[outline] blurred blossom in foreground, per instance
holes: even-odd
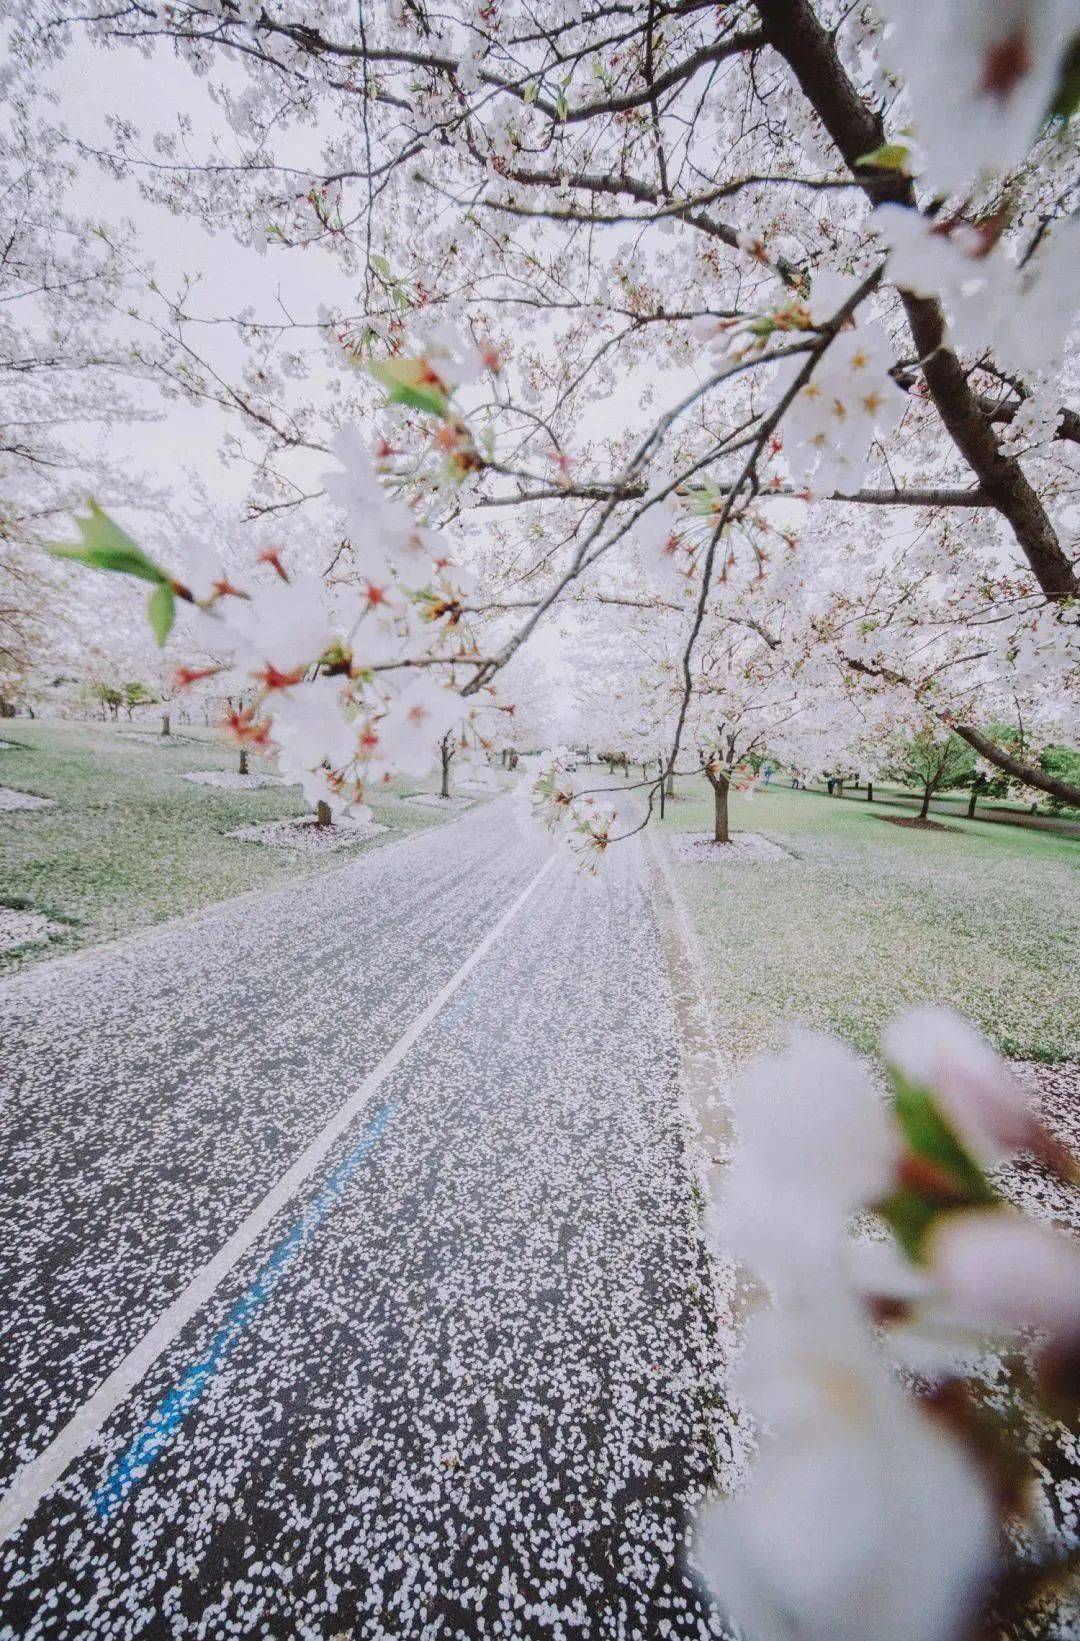
[[[972,1357],[988,1349],[987,1337],[1028,1351],[1034,1371],[1022,1392],[1042,1408],[1075,1394],[1080,1346],[1080,1248],[1004,1205],[982,1168],[1023,1148],[1069,1174],[1073,1166],[1046,1136],[1002,1062],[972,1028],[948,1010],[924,1008],[897,1019],[884,1036],[893,1100],[884,1102],[852,1053],[818,1034],[795,1031],[788,1052],[761,1059],[743,1075],[732,1096],[742,1144],[719,1186],[709,1229],[719,1245],[745,1261],[770,1290],[747,1328],[746,1353],[733,1388],[759,1422],[759,1455],[744,1491],[708,1505],[699,1518],[694,1552],[722,1609],[754,1641],[944,1641],[969,1633],[1001,1589],[1008,1527],[1022,1507],[1015,1474],[1024,1461],[1007,1397],[989,1418],[964,1383]],[[854,1243],[849,1220],[865,1209],[874,1209],[893,1235],[868,1247]],[[906,1379],[895,1365],[924,1340],[919,1380]],[[1026,1570],[1037,1581],[1038,1557]]]

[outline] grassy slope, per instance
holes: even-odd
[[[0,813],[0,904],[36,909],[67,925],[70,931],[47,944],[0,956],[0,973],[118,936],[239,893],[284,882],[299,875],[340,868],[362,848],[376,847],[405,832],[440,824],[445,817],[437,811],[403,803],[393,790],[373,805],[376,818],[391,829],[372,842],[313,859],[228,838],[224,834],[234,827],[304,813],[306,806],[298,787],[237,791],[206,789],[179,778],[186,771],[237,768],[236,752],[205,730],[182,727],[183,746],[161,747],[124,739],[123,730],[155,731],[156,723],[113,726],[4,720],[0,725],[0,740],[15,743],[15,750],[0,750],[0,784],[58,800],[58,807],[49,811]],[[252,757],[252,772],[265,766]]]
[[[879,815],[909,813],[894,806],[858,804],[775,788],[732,801],[732,827],[761,832],[798,856],[789,862],[714,867],[674,863],[672,869],[698,928],[716,998],[716,1015],[738,1059],[777,1039],[778,1022],[793,1017],[840,1034],[859,1049],[872,1050],[883,1022],[907,1003],[946,1001],[979,1025],[1006,1054],[1025,1059],[1080,1060],[1080,1022],[1076,978],[1080,968],[1080,841],[958,818],[940,833],[884,825]],[[711,832],[711,798],[703,782],[687,779],[666,814],[665,831]]]

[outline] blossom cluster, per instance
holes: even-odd
[[[1000,244],[1001,220],[978,225],[955,219],[940,221],[903,206],[888,203],[877,208],[871,221],[890,248],[888,274],[897,285],[915,295],[940,299],[957,345],[978,356],[992,349],[999,365],[1026,376],[1050,371],[1059,361],[1080,301],[1075,272],[1080,227],[1075,218],[1066,219],[1042,237],[1022,264],[1008,260]]]
[[[782,422],[783,454],[794,481],[819,495],[856,491],[864,480],[872,439],[894,434],[904,412],[906,396],[890,375],[895,359],[888,335],[879,324],[852,317],[828,343],[806,381],[798,388]],[[824,272],[818,275],[805,306],[806,323],[813,328],[826,327],[854,291],[856,281]],[[790,391],[806,362],[797,356],[780,367],[779,386],[782,393]]]
[[[691,520],[673,495],[656,501],[643,512],[634,527],[634,538],[640,550],[643,567],[660,595],[678,597],[694,584],[698,569],[701,543],[691,532]]]
[[[309,802],[326,804],[332,813],[364,811],[365,796],[396,775],[424,777],[449,737],[458,760],[483,772],[501,711],[490,686],[466,701],[457,685],[462,666],[478,664],[466,616],[473,575],[453,559],[446,538],[423,519],[417,492],[411,501],[392,491],[353,428],[339,428],[329,443],[337,464],[323,475],[324,493],[343,519],[347,563],[336,579],[309,572],[293,575],[277,546],[260,553],[264,579],[241,587],[217,554],[200,545],[187,548],[185,565],[164,569],[92,503],[79,524],[81,543],[55,545],[58,556],[151,582],[150,618],[161,643],[171,630],[178,602],[192,609],[187,639],[207,662],[179,668],[174,683],[181,688],[209,679],[231,703],[225,727],[244,748],[276,751],[281,772],[302,785]],[[460,344],[444,327],[433,327],[418,357],[392,357],[371,369],[393,402],[421,412],[436,422],[432,444],[442,455],[454,485],[477,459],[467,425],[451,403],[456,388],[498,362],[471,343]]]
[[[888,26],[880,53],[887,63],[901,71],[923,161],[920,168],[933,189],[950,193],[1006,174],[1023,161],[1049,115],[1054,114],[1069,67],[1069,51],[1076,34],[1076,9],[1070,0],[1007,0],[997,5],[981,0],[950,0],[927,7],[918,0],[875,0]]]
[[[470,707],[452,683],[454,654],[444,667],[430,668],[432,639],[454,635],[471,576],[450,560],[443,537],[419,520],[413,508],[387,493],[355,430],[342,428],[331,443],[339,465],[322,476],[326,493],[344,515],[352,554],[352,579],[332,585],[313,573],[291,578],[278,553],[265,553],[276,578],[250,592],[235,587],[206,553],[194,557],[185,576],[197,610],[190,629],[193,641],[215,659],[213,668],[218,688],[247,702],[229,715],[228,728],[243,745],[275,747],[282,771],[302,784],[310,802],[325,801],[334,812],[364,804],[364,795],[397,774],[420,778],[433,767],[441,740],[451,733],[462,757],[483,762],[495,711],[490,693]],[[459,637],[459,655],[468,655],[467,641]],[[195,669],[189,676],[207,676],[207,669]]]
[[[532,817],[542,824],[554,839],[568,847],[584,867],[594,872],[613,838],[613,830],[618,817],[614,807],[599,801],[597,794],[579,789],[573,778],[573,756],[567,748],[563,747],[546,753],[535,768],[525,779],[530,788]]]
[[[853,1053],[807,1030],[795,1033],[788,1051],[752,1066],[734,1091],[735,1114],[742,1142],[712,1215],[716,1241],[751,1266],[772,1297],[751,1319],[738,1389],[762,1428],[760,1457],[745,1492],[709,1506],[699,1524],[697,1552],[711,1582],[740,1625],[755,1636],[875,1637],[875,1641],[944,1641],[978,1610],[994,1575],[1000,1537],[995,1507],[1016,1457],[1007,1431],[986,1433],[975,1458],[962,1381],[987,1338],[1030,1344],[1040,1395],[1060,1396],[1080,1351],[1080,1249],[1065,1237],[1027,1220],[1000,1201],[984,1170],[1020,1149],[1067,1173],[1073,1169],[1033,1116],[1003,1064],[971,1027],[945,1008],[918,1008],[892,1023],[883,1041],[893,1100],[884,1103]],[[893,1234],[885,1241],[852,1235],[852,1217],[871,1207]],[[916,1375],[923,1397],[910,1395],[903,1377]]]

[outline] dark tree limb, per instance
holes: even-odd
[[[1000,746],[982,731],[957,721],[948,711],[930,705],[924,700],[917,682],[886,666],[872,664],[850,656],[841,656],[842,663],[855,673],[876,678],[911,691],[923,707],[988,761],[1022,784],[1044,792],[1071,806],[1080,808],[1080,788],[1017,757]]]
[[[953,350],[945,344],[945,321],[938,301],[900,293],[927,388],[945,427],[993,506],[1007,521],[1045,596],[1057,600],[1080,596],[1080,581],[1063,549],[1043,504],[1015,458],[1004,453]],[[873,204],[890,201],[914,208],[915,196],[911,179],[859,165],[859,159],[886,141],[883,118],[859,94],[841,63],[832,34],[823,27],[810,0],[755,0],[766,38],[786,62],[849,168]]]

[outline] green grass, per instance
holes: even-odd
[[[372,805],[376,819],[390,829],[369,842],[313,859],[224,836],[235,827],[302,814],[308,808],[297,786],[235,792],[202,787],[179,778],[187,771],[237,768],[237,752],[209,730],[176,725],[184,745],[161,747],[124,739],[124,730],[154,733],[157,723],[112,726],[31,721],[0,721],[0,739],[14,745],[0,751],[0,784],[58,801],[55,810],[0,812],[0,904],[42,912],[66,928],[46,944],[0,955],[0,973],[123,935],[246,891],[274,886],[301,876],[340,868],[362,851],[443,822],[442,813],[401,802],[400,793],[433,788],[433,782],[413,782],[390,790]],[[252,757],[252,772],[274,766]]]
[[[760,832],[793,853],[790,861],[719,866],[675,863],[671,867],[701,938],[719,1026],[736,1061],[778,1040],[783,1020],[795,1019],[838,1034],[862,1051],[872,1052],[886,1020],[906,1005],[929,1001],[948,1003],[975,1023],[1010,1057],[1051,1061],[1080,1059],[1080,1008],[1076,999],[1080,960],[1080,840],[958,817],[939,832],[888,826],[881,816],[912,813],[893,804],[839,802],[814,794],[774,788],[732,800],[732,828]],[[712,832],[712,799],[703,781],[686,779],[668,810],[663,831]]]
[[[995,819],[1004,824],[1025,824],[1031,813],[1031,802],[981,795],[977,801],[976,818]],[[1036,818],[1041,824],[1033,826],[1032,830],[1044,830],[1051,826],[1058,825],[1063,835],[1080,835],[1080,811],[1065,807],[1053,811],[1043,797],[1037,804]],[[934,793],[930,806],[930,816],[965,818],[970,794],[965,788]],[[875,802],[897,800],[898,808],[918,810],[922,800],[921,794],[888,782],[874,781]],[[857,787],[847,784],[843,801],[866,802],[865,787]],[[781,773],[776,783],[782,789],[789,789],[789,777]],[[819,782],[810,789],[821,795],[827,795],[826,784]]]

